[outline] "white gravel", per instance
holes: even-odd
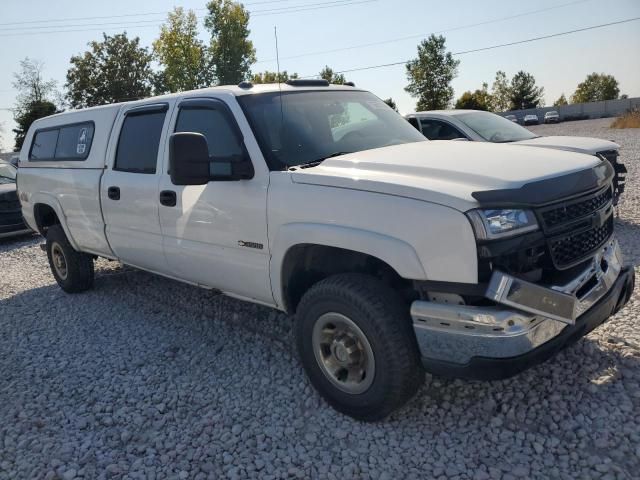
[[[381,424],[361,424],[330,409],[309,385],[292,349],[291,321],[281,314],[100,260],[95,289],[83,295],[67,296],[54,283],[37,237],[0,241],[0,479],[128,478],[133,479],[303,478],[360,479],[449,478],[453,479],[580,478],[639,479],[640,465],[640,368],[639,295],[612,320],[550,361],[509,380],[493,382],[452,381],[428,377],[425,386],[408,406]],[[618,141],[631,175],[620,207],[619,236],[629,259],[640,264],[640,130],[608,130],[609,119],[531,128],[546,134],[590,135]]]

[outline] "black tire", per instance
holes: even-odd
[[[92,256],[78,252],[71,246],[61,226],[55,225],[48,229],[46,239],[46,249],[50,267],[54,277],[59,286],[67,293],[77,293],[85,291],[89,289],[93,286],[94,276],[94,264]],[[54,264],[54,258],[58,259],[61,254],[64,262],[64,267]]]
[[[312,384],[331,406],[343,413],[361,421],[374,421],[382,419],[407,402],[416,392],[424,381],[424,374],[408,308],[391,288],[376,278],[361,274],[339,274],[316,283],[303,297],[297,309],[295,330],[297,347],[303,365]],[[348,317],[363,333],[370,345],[375,361],[375,370],[370,386],[361,393],[348,393],[336,387],[316,358],[313,340],[314,327],[321,317],[332,312]]]

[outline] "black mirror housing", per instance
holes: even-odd
[[[172,134],[170,141],[170,174],[173,185],[202,185],[212,181],[229,181],[251,179],[255,174],[253,166],[245,150],[242,155],[236,155],[224,157],[210,157],[207,140],[202,134],[193,132],[181,132]]]
[[[210,162],[206,137],[202,134],[190,132],[182,132],[172,134],[170,140],[170,153],[169,164],[171,181],[175,185],[202,185],[208,183],[211,177],[209,169]]]

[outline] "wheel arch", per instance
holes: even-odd
[[[62,228],[69,242],[74,249],[77,249],[77,245],[69,231],[62,208],[56,198],[41,194],[32,198],[33,208],[33,220],[38,231],[42,236],[46,236],[48,228],[54,225],[60,225]]]
[[[381,278],[390,283],[399,285],[415,279],[426,279],[426,275],[417,254],[413,248],[404,241],[374,232],[347,227],[319,224],[291,224],[281,228],[274,244],[270,271],[274,298],[277,305],[287,312],[293,313],[304,292],[317,282],[333,274],[352,272],[365,273]]]

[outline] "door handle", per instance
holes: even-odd
[[[165,190],[160,192],[160,203],[165,206],[171,207],[175,207],[177,203],[177,196],[175,191]]]
[[[109,199],[114,200],[120,200],[120,188],[116,186],[112,186],[108,188],[107,193]]]

